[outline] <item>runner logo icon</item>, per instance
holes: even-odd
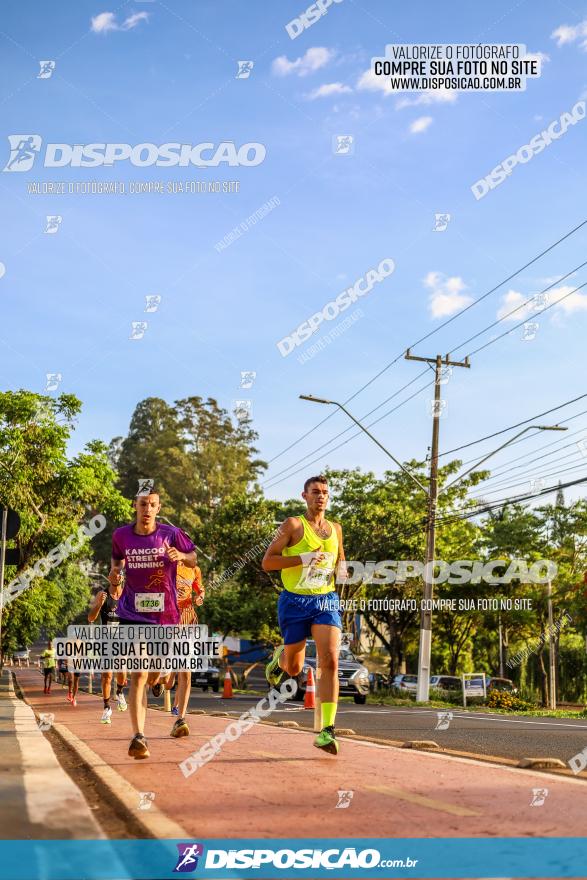
[[[42,144],[41,136],[37,135],[22,135],[14,134],[8,136],[11,151],[9,159],[3,171],[27,171],[31,169]]]
[[[182,843],[177,844],[178,852],[178,860],[173,872],[186,873],[195,871],[198,864],[198,860],[203,854],[204,848],[202,844],[196,843]]]

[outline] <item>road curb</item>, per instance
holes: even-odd
[[[411,740],[403,742],[402,748],[406,749],[410,749],[426,751],[433,750],[440,750],[440,746],[435,741],[425,740],[416,740],[412,741]]]
[[[562,776],[581,782],[587,781],[587,770],[575,775],[566,765],[544,768],[526,766],[522,767],[519,760],[498,756],[472,753],[438,747],[436,748],[412,749],[416,751],[420,751],[435,755],[452,757],[520,770],[530,770],[536,772],[542,772],[549,775]],[[400,749],[407,749],[405,741],[392,740],[360,734],[346,735],[347,739],[374,745]],[[312,729],[300,727],[296,732],[303,733],[313,733]],[[278,726],[276,722],[264,720],[263,724]]]
[[[133,818],[144,830],[148,836],[157,839],[189,839],[189,835],[184,828],[166,815],[153,805],[148,810],[142,811],[137,808],[141,798],[138,790],[111,767],[63,724],[55,723],[52,728],[64,744],[75,753],[80,760],[88,767],[119,805],[132,814]]]
[[[518,767],[530,769],[566,769],[566,766],[561,759],[550,757],[535,757],[533,758],[523,758],[518,763]]]

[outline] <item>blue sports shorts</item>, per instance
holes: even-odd
[[[325,594],[309,595],[296,594],[283,589],[278,600],[278,620],[281,632],[283,636],[284,644],[292,644],[311,637],[311,628],[313,624],[323,624],[342,628],[339,595],[334,591]]]

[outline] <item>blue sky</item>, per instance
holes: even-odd
[[[344,0],[293,41],[284,26],[305,8],[304,0],[249,4],[220,0],[123,3],[115,7],[87,0],[65,5],[35,4],[33,15],[11,0],[2,5],[2,166],[9,158],[8,134],[37,133],[46,144],[256,142],[266,145],[265,162],[251,168],[136,168],[125,161],[111,168],[43,168],[39,161],[29,172],[0,174],[5,220],[0,256],[5,269],[0,285],[3,387],[44,391],[47,372],[63,374],[59,390],[76,393],[85,403],[71,451],[93,438],[125,434],[136,402],[150,395],[175,400],[193,394],[214,397],[229,410],[236,399],[250,399],[262,457],[274,460],[265,480],[269,497],[297,495],[304,478],[326,466],[384,470],[388,460],[367,438],[359,437],[330,453],[330,439],[349,427],[340,412],[315,429],[328,410],[297,398],[302,392],[344,401],[408,346],[493,287],[585,219],[586,121],[580,121],[478,202],[469,188],[587,93],[587,5],[453,2],[449,10],[433,1],[404,5]],[[456,369],[443,391],[449,402],[441,426],[441,451],[459,446],[585,393],[584,350],[587,289],[557,301],[587,279],[584,268],[549,292],[554,306],[543,316],[519,313],[537,327],[535,339],[523,340],[521,328],[472,357],[471,370]],[[368,81],[369,61],[389,43],[522,43],[542,57],[542,74],[519,93],[388,94]],[[458,358],[514,325],[507,320],[463,348],[460,344],[585,260],[587,233],[585,227],[413,351],[426,356],[453,351]],[[496,469],[524,464],[485,487],[493,499],[529,490],[529,479],[576,479],[587,471],[587,461],[575,443],[587,436],[587,415],[570,420],[568,434],[532,437],[495,458]],[[179,182],[238,179],[239,193],[108,195],[29,195],[31,181]],[[396,270],[350,309],[285,358],[276,343],[385,258],[394,259]],[[400,459],[424,456],[430,439],[429,389],[425,389],[373,427],[374,434]],[[424,366],[401,359],[348,405],[360,418],[419,375]],[[301,364],[297,356],[360,307],[362,315],[319,353]],[[215,244],[274,196],[280,204],[220,252]],[[331,142],[336,135],[353,135],[354,155],[335,156]],[[422,378],[366,420],[377,418],[425,385]],[[584,400],[543,421],[552,423],[587,410]],[[494,439],[462,453],[466,460],[496,448]],[[39,60],[55,59],[53,76],[38,80]],[[57,234],[44,234],[47,214],[64,218]],[[238,60],[255,61],[250,78],[236,78]],[[130,339],[131,321],[149,322],[143,339]],[[243,369],[258,373],[250,391],[239,388]],[[146,295],[162,296],[157,313],[144,314]],[[452,215],[445,232],[433,232],[436,213]]]

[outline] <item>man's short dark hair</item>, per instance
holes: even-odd
[[[315,482],[324,484],[328,486],[328,479],[323,475],[316,475],[318,476],[313,476],[307,479],[304,484],[304,492],[307,492],[310,485]]]

